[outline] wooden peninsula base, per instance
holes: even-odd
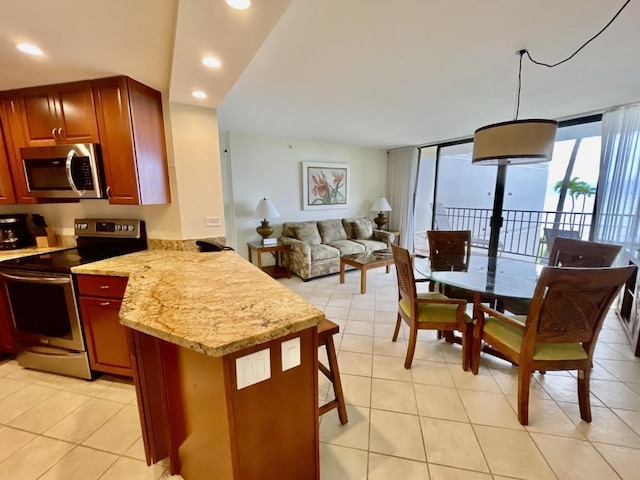
[[[143,434],[148,463],[154,463],[168,456],[172,475],[180,473],[185,480],[216,479],[259,479],[264,480],[319,479],[317,365],[317,326],[220,357],[209,356],[128,328],[136,386],[143,428]],[[268,348],[270,376],[267,380],[238,389],[236,359]],[[296,337],[300,339],[300,365],[283,371],[282,343]]]

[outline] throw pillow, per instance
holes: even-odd
[[[370,220],[365,218],[360,218],[362,219],[357,219],[353,221],[354,231],[356,239],[371,239],[373,236],[373,230],[372,225]]]
[[[296,238],[301,241],[305,242],[309,245],[318,245],[322,242],[321,237],[317,227],[317,222],[305,222],[300,224],[295,227]]]
[[[331,220],[323,220],[317,222],[318,228],[322,239],[322,243],[329,244],[334,241],[345,240],[347,239],[347,235],[340,219],[335,219]]]

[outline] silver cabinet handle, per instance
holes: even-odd
[[[62,131],[63,133],[63,128],[61,127],[59,128],[58,129],[58,135],[61,140],[63,138]]]
[[[106,194],[108,199],[111,199],[111,187],[109,186],[107,186],[106,190]]]
[[[56,139],[56,130],[54,127],[51,132],[53,138]]]
[[[107,306],[111,305],[111,302],[99,302],[99,304],[98,302],[99,306]]]
[[[102,289],[108,289],[111,287],[108,285],[100,285],[99,288]]]

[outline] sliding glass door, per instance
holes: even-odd
[[[436,157],[429,162],[421,161],[418,182],[423,188],[418,188],[416,199],[416,233],[424,232],[424,225],[418,225],[418,212],[428,208],[430,216],[421,213],[419,218],[432,220],[427,228],[446,229],[467,229],[472,231],[474,254],[487,254],[491,250],[500,255],[518,255],[544,262],[548,253],[549,241],[558,236],[586,239],[590,237],[599,167],[600,147],[600,121],[595,121],[561,126],[558,131],[553,157],[550,163],[526,165],[511,165],[500,170],[495,166],[471,165],[473,145],[471,141],[438,146]],[[496,192],[504,191],[502,199],[496,199]],[[431,181],[433,189],[427,189]],[[433,178],[428,182],[424,177]]]

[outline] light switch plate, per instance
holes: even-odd
[[[271,378],[270,363],[270,349],[267,348],[251,354],[240,357],[236,359],[236,374],[237,388],[238,390]]]
[[[297,337],[281,343],[282,371],[285,371],[300,365],[301,363],[300,341],[300,337]]]

